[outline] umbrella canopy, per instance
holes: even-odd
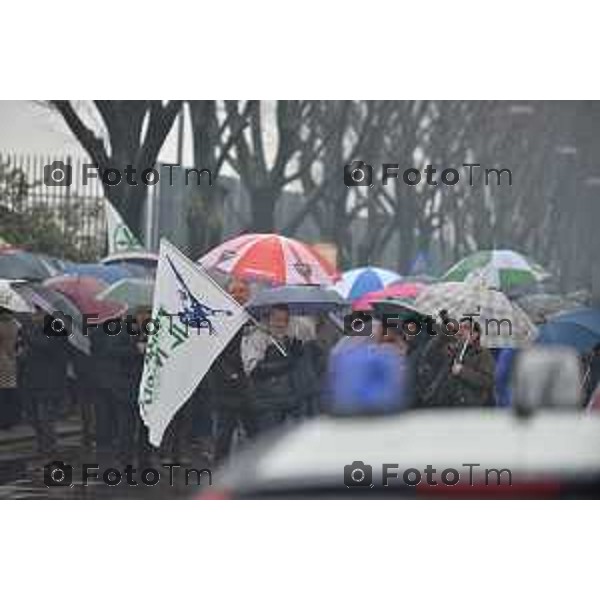
[[[262,279],[277,285],[326,285],[334,283],[338,276],[333,266],[315,250],[308,245],[294,239],[274,234],[246,234],[225,242],[212,250],[200,259],[202,266],[207,269],[213,268],[242,279]]]
[[[509,250],[489,250],[477,252],[461,260],[447,271],[441,280],[448,281],[481,282],[488,287],[506,291],[516,287],[534,285],[548,278],[550,274],[539,265],[517,252]]]
[[[392,271],[376,267],[368,266],[350,270],[343,273],[341,281],[336,284],[334,288],[341,296],[349,300],[356,300],[367,293],[381,290],[391,283],[397,282],[402,279],[401,275]]]
[[[73,261],[68,260],[45,254],[35,254],[47,267],[53,276],[58,275],[64,272],[68,267],[70,265],[74,264]]]
[[[32,305],[12,287],[14,282],[7,280],[0,280],[0,307],[15,313],[33,313],[34,309]]]
[[[156,267],[158,263],[159,257],[157,253],[133,251],[131,252],[125,252],[112,254],[102,258],[100,262],[107,265],[126,262],[131,262],[133,263]]]
[[[125,252],[110,255],[102,259],[100,262],[105,265],[122,267],[128,271],[130,277],[141,278],[147,278],[154,279],[155,277],[158,264],[158,255],[153,253],[145,252]]]
[[[0,250],[0,278],[12,280],[35,280],[40,281],[57,274],[39,256],[22,250],[8,247]]]
[[[402,281],[405,282],[421,283],[426,285],[437,282],[440,280],[432,275],[422,274],[412,275],[403,276]]]
[[[389,299],[377,300],[372,303],[372,306],[376,317],[381,318],[385,315],[405,320],[410,319],[418,319],[424,316],[416,306],[416,300],[411,298],[398,299],[390,298]]]
[[[589,329],[573,323],[566,323],[550,321],[539,326],[538,333],[535,341],[540,344],[549,345],[570,346],[582,354],[590,352],[600,341],[600,336]]]
[[[544,344],[554,344],[570,346],[583,353],[589,352],[596,344],[600,343],[600,310],[591,308],[584,308],[558,315],[540,327],[536,342]]]
[[[373,309],[373,303],[389,299],[414,299],[425,289],[426,285],[422,283],[414,282],[406,282],[402,281],[387,286],[381,290],[367,293],[352,303],[352,309],[359,311],[367,311]]]
[[[122,267],[114,265],[107,265],[96,263],[74,263],[67,266],[64,272],[67,275],[91,277],[105,282],[111,284],[123,279],[131,277],[129,271]]]
[[[540,294],[531,294],[520,297],[516,301],[535,322],[545,322],[551,316],[561,312],[583,308],[582,304],[576,300],[557,294],[548,294],[542,293]]]
[[[84,277],[70,276],[66,275],[53,278],[46,281],[44,285],[65,295],[75,304],[82,314],[91,315],[98,315],[98,318],[89,318],[88,322],[101,324],[109,320],[121,317],[127,311],[127,305],[119,302],[98,299],[97,296],[106,288],[106,284],[98,280],[91,277]]]
[[[83,320],[81,312],[74,303],[61,293],[40,283],[25,282],[14,284],[15,290],[23,297],[34,306],[39,307],[44,313],[51,314],[57,312],[61,312],[69,316],[73,319],[73,327],[72,334],[68,339],[69,343],[82,352],[89,355],[91,346],[89,338],[83,335]]]
[[[298,286],[285,286],[260,290],[252,300],[247,307],[250,312],[257,315],[264,313],[272,306],[280,304],[287,305],[293,314],[312,314],[332,311],[345,307],[345,301],[336,291],[316,286]]]
[[[151,307],[153,302],[154,282],[148,279],[127,278],[119,281],[113,284],[99,293],[98,299],[111,301],[126,304],[131,308],[136,307]]]
[[[469,317],[480,324],[482,332],[481,339],[482,345],[490,347],[514,347],[530,343],[536,335],[536,328],[523,310],[517,305],[511,302],[503,292],[490,289],[483,286],[457,282],[449,282],[429,285],[417,298],[415,304],[420,313],[437,318],[442,311],[446,311],[449,317],[458,320]]]

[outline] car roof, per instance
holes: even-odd
[[[452,409],[417,410],[387,417],[336,417],[324,416],[303,423],[281,434],[271,442],[261,444],[225,469],[223,483],[230,486],[249,485],[256,487],[303,481],[343,481],[343,467],[355,461],[361,461],[373,467],[374,477],[380,477],[382,463],[397,463],[400,469],[415,468],[422,470],[429,464],[440,471],[449,467],[464,472],[462,465],[478,463],[481,469],[510,469],[513,473],[537,475],[554,473],[573,474],[600,472],[600,419],[574,410],[541,410],[528,417],[518,417],[511,410],[488,409]]]

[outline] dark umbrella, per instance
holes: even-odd
[[[69,342],[77,349],[86,354],[90,354],[90,339],[83,334],[83,321],[81,312],[74,303],[64,295],[55,290],[38,283],[26,282],[28,283],[16,283],[12,285],[18,293],[29,302],[49,315],[58,312],[65,314],[73,319],[73,325],[72,334],[69,338]]]
[[[347,305],[343,298],[335,291],[331,289],[326,289],[319,286],[299,285],[261,289],[246,307],[251,313],[257,315],[263,313],[273,306],[282,304],[288,306],[292,314],[315,314],[333,311],[346,307]]]
[[[21,280],[35,280],[40,281],[52,276],[54,273],[44,261],[37,255],[18,249],[9,248],[0,251],[0,279]]]
[[[554,344],[570,346],[582,353],[586,353],[592,350],[596,344],[600,343],[600,309],[583,308],[570,312],[561,314],[539,327],[539,332],[536,341],[543,344]]]
[[[406,320],[420,319],[425,316],[416,306],[414,300],[409,298],[402,299],[389,299],[377,301],[372,304],[374,309],[375,315],[380,318],[385,315],[395,317],[399,319]]]

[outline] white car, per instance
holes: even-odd
[[[540,410],[529,416],[520,416],[511,410],[493,409],[452,409],[410,410],[393,416],[377,417],[340,417],[324,416],[281,431],[236,454],[214,478],[213,486],[203,498],[447,498],[600,497],[600,418],[571,410]]]

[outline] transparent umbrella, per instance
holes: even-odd
[[[419,312],[437,318],[444,312],[451,318],[458,320],[469,317],[479,323],[482,331],[481,344],[488,347],[514,347],[530,344],[535,337],[537,329],[525,312],[516,304],[510,301],[506,295],[499,291],[490,289],[480,285],[457,282],[447,282],[429,285],[417,298],[415,304]]]

